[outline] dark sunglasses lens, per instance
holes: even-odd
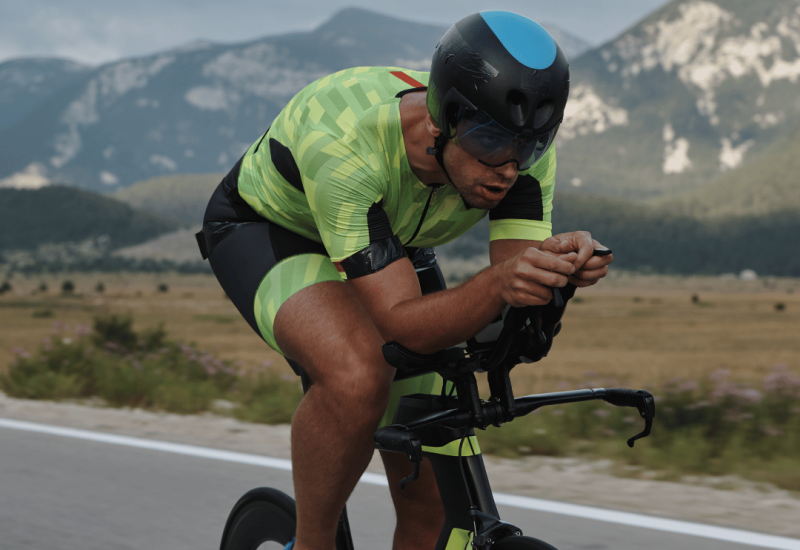
[[[484,164],[495,167],[511,162],[516,162],[520,170],[527,169],[540,158],[547,150],[558,127],[546,134],[535,136],[531,139],[524,139],[508,131],[483,112],[469,112],[467,116],[460,119],[456,127],[455,141],[461,148]]]

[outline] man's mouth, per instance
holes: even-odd
[[[496,197],[501,197],[505,195],[510,188],[506,186],[494,185],[485,185],[481,186],[486,190],[492,195]]]

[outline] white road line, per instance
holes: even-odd
[[[500,493],[494,493],[497,504],[538,511],[642,528],[780,550],[800,550],[800,540],[739,530],[615,511]],[[0,427],[11,429],[52,435],[183,455],[264,467],[288,471],[292,469],[289,460],[195,446],[61,427],[0,418]],[[361,478],[362,483],[387,486],[386,476],[366,472]]]

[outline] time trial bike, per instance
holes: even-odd
[[[446,519],[435,550],[475,549],[480,550],[555,550],[553,546],[541,540],[523,535],[521,527],[502,521],[494,500],[474,430],[498,427],[543,407],[592,400],[602,400],[615,406],[635,407],[645,422],[644,430],[626,441],[633,448],[634,441],[649,435],[655,413],[654,397],[646,390],[594,388],[514,397],[510,373],[517,364],[535,362],[546,356],[560,327],[566,302],[574,294],[575,286],[554,290],[554,299],[544,307],[508,308],[498,320],[464,346],[453,347],[431,355],[419,355],[393,342],[383,346],[383,356],[398,372],[394,382],[436,372],[443,380],[440,393],[434,395],[418,393],[400,398],[392,423],[377,430],[373,438],[377,449],[405,454],[413,464],[413,473],[399,483],[401,488],[417,479],[422,458],[430,459],[444,507]],[[256,488],[242,496],[229,515],[222,538],[221,550],[263,550],[270,547],[280,548],[294,539],[296,520],[294,499],[274,488]],[[340,517],[336,543],[337,550],[354,550],[346,509]],[[485,400],[480,398],[475,374],[486,374],[491,395]]]

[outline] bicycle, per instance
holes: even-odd
[[[650,434],[655,411],[653,396],[644,390],[598,388],[514,397],[509,372],[520,362],[535,362],[546,356],[561,325],[561,316],[576,287],[569,285],[562,290],[554,289],[554,298],[546,307],[506,308],[501,322],[496,322],[462,347],[453,347],[431,355],[419,355],[393,342],[382,346],[385,359],[399,371],[396,380],[435,371],[446,381],[440,395],[415,394],[402,397],[396,410],[393,424],[376,430],[374,441],[379,450],[404,453],[414,465],[412,474],[400,482],[400,488],[417,479],[423,455],[431,461],[447,518],[435,550],[466,549],[469,545],[478,550],[557,550],[545,541],[522,535],[522,529],[500,520],[474,431],[503,424],[545,406],[601,399],[613,405],[636,407],[645,422],[644,430],[626,441],[631,448],[635,441]],[[236,504],[227,519],[220,550],[255,550],[270,541],[285,545],[294,538],[296,517],[293,498],[275,489],[259,488],[247,492]],[[346,509],[340,517],[336,543],[337,550],[354,550]],[[480,399],[475,373],[487,373],[491,396],[488,400]]]

